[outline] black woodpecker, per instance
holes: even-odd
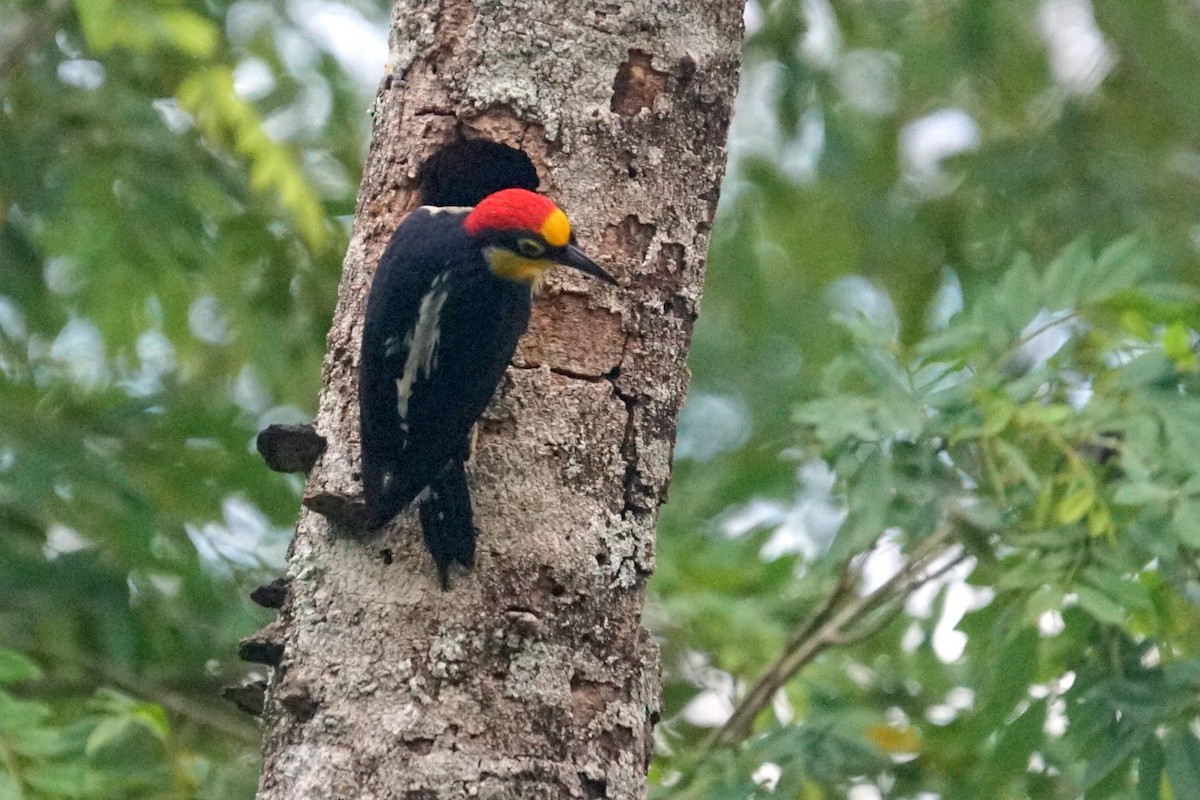
[[[568,217],[551,200],[522,188],[509,188],[489,195],[472,208],[423,206],[408,216],[396,230],[380,262],[368,297],[360,367],[360,402],[363,486],[369,526],[380,528],[417,499],[425,540],[445,589],[452,563],[473,567],[476,537],[463,463],[469,456],[471,428],[487,406],[528,324],[533,290],[547,270],[557,265],[568,266],[616,285],[616,281],[575,246]]]

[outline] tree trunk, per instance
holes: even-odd
[[[374,108],[374,133],[332,326],[316,426],[329,445],[307,481],[306,504],[359,493],[356,373],[360,331],[370,274],[394,227],[415,203],[415,167],[459,131],[524,148],[542,175],[542,190],[567,210],[584,249],[623,282],[617,289],[559,270],[536,301],[531,328],[482,422],[470,473],[479,541],[478,565],[442,593],[411,510],[379,537],[363,538],[308,509],[301,514],[289,562],[290,592],[272,634],[285,648],[267,698],[261,800],[312,798],[642,798],[658,694],[657,648],[640,622],[646,578],[654,571],[654,524],[669,478],[675,424],[688,379],[684,361],[701,289],[704,258],[724,164],[724,144],[739,62],[742,0],[579,0],[400,0],[393,13],[390,63]]]

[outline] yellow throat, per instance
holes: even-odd
[[[554,267],[555,263],[545,259],[535,259],[527,258],[502,247],[486,247],[484,251],[484,256],[492,273],[501,278],[516,282],[522,282],[535,286],[540,282],[546,271]]]

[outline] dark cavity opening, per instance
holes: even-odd
[[[437,150],[417,170],[422,205],[441,206],[473,206],[492,193],[509,188],[520,188],[535,192],[539,185],[539,179],[532,161],[524,151],[501,143],[485,139],[463,139],[448,144]]]

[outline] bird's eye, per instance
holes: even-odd
[[[524,238],[517,241],[517,248],[521,255],[531,259],[538,258],[544,255],[545,249],[541,243],[533,239]]]

